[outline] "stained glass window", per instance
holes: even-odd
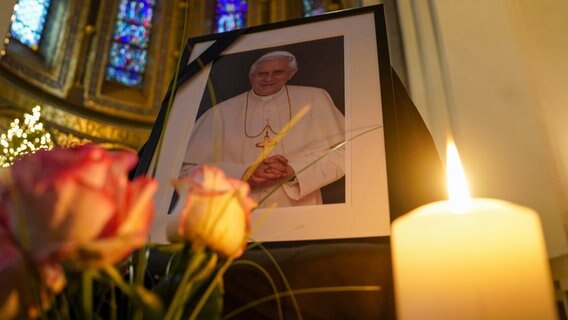
[[[109,52],[108,61],[105,78],[108,81],[114,81],[126,86],[137,87],[142,85],[145,71],[148,59],[148,50],[155,4],[156,0],[121,0],[118,7],[118,13],[116,19],[112,43]]]
[[[304,17],[312,16],[316,16],[325,13],[325,9],[323,5],[320,0],[304,0],[302,1],[303,5]]]
[[[217,2],[215,19],[216,23],[215,33],[224,32],[239,29],[245,27],[246,23],[247,7],[247,0],[219,0]]]
[[[12,37],[33,50],[37,50],[42,34],[51,1],[49,0],[19,0],[14,8],[14,12],[12,16],[12,22],[10,32]]]

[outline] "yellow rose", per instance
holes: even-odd
[[[249,232],[249,226],[251,211],[258,204],[249,197],[250,189],[249,185],[243,181],[229,178],[218,168],[211,166],[203,165],[194,170],[190,176],[173,182],[180,197],[173,213],[180,216],[175,225],[169,227],[169,236],[172,243],[183,239],[197,245],[203,244],[224,255],[231,257],[236,257],[241,255],[246,244]]]

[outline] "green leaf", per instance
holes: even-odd
[[[176,255],[170,262],[170,267],[164,278],[154,287],[153,291],[164,301],[166,310],[165,319],[169,320],[184,319],[219,319],[222,311],[222,286],[218,274],[219,270],[218,265],[218,258],[216,254],[204,248],[187,248]]]
[[[197,314],[195,314],[197,305],[205,292],[206,292],[209,285],[211,285],[210,281],[206,281],[199,286],[199,288],[193,296],[187,302],[184,311],[182,319],[210,320],[219,319],[221,318],[223,303],[223,288],[222,284],[217,284],[208,297],[205,303]]]
[[[110,278],[117,287],[120,288],[123,293],[128,296],[135,309],[142,311],[144,318],[149,320],[154,319],[162,319],[164,314],[164,308],[159,296],[145,288],[142,284],[133,284],[126,282],[116,268],[110,267],[106,267],[105,270],[106,275]]]
[[[133,301],[136,306],[142,309],[144,316],[144,320],[158,320],[163,319],[164,314],[164,310],[163,305],[159,297],[155,294],[144,287],[139,285],[135,286],[133,292],[135,293],[130,297],[134,297]]]

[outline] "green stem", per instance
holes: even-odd
[[[148,248],[144,247],[136,251],[135,256],[135,262],[133,276],[133,281],[134,285],[144,286],[144,278],[145,270],[147,265],[148,253]],[[134,308],[132,311],[132,320],[141,320],[143,317],[143,311],[139,308]]]
[[[348,139],[329,149],[321,155],[314,160],[309,163],[285,181],[277,185],[272,189],[263,197],[258,201],[258,206],[265,202],[270,196],[280,188],[282,188],[283,184],[287,182],[291,181],[302,172],[306,170],[314,164],[329,154],[339,149],[344,146],[348,143],[368,133],[379,129],[384,126],[377,126],[369,129]]]
[[[293,292],[278,292],[272,295],[269,295],[249,303],[239,308],[234,310],[228,314],[224,315],[222,319],[226,320],[230,319],[247,310],[272,300],[290,296],[291,294],[298,295],[304,295],[322,293],[345,292],[377,292],[381,290],[380,286],[373,285],[361,286],[335,286],[325,287],[305,288],[293,290]]]
[[[117,299],[116,291],[116,287],[113,285],[111,289],[110,308],[111,311],[110,314],[111,319],[109,320],[117,320],[117,318],[118,308],[116,299]]]
[[[91,271],[84,271],[81,276],[81,303],[82,307],[83,319],[88,320],[93,319],[93,278]]]
[[[233,260],[232,258],[227,260],[217,272],[213,280],[209,285],[204,293],[200,298],[198,302],[190,316],[188,320],[195,320],[198,316],[202,309],[205,305],[209,297],[217,285],[217,284],[221,279],[222,276],[231,264]],[[215,255],[212,259],[216,259]]]
[[[163,320],[174,320],[180,318],[183,310],[183,305],[182,303],[185,299],[187,292],[191,290],[194,285],[193,281],[195,272],[199,270],[199,268],[202,264],[205,259],[206,253],[202,250],[197,250],[191,260],[185,271],[174,296],[169,306],[166,314]]]
[[[167,105],[165,118],[166,124],[169,119],[170,112],[172,107],[175,96],[177,81],[179,77],[180,69],[182,64],[182,60],[183,54],[181,54],[177,60],[176,66],[172,83],[171,91],[169,96]],[[150,168],[148,168],[147,176],[154,177],[156,173],[156,164],[158,162],[160,155],[160,151],[163,143],[166,127],[168,126],[164,125],[157,144],[156,149],[155,156],[152,161]],[[189,0],[183,1],[185,9],[184,11],[183,26],[181,38],[182,40],[180,43],[179,52],[184,52],[185,43],[187,26],[189,21]]]
[[[272,278],[269,272],[261,265],[250,260],[246,260],[242,259],[244,260],[239,260],[234,263],[233,266],[240,265],[248,265],[253,267],[257,270],[262,273],[269,284],[274,294],[278,294],[278,290],[276,284]],[[281,299],[275,299],[277,312],[278,312],[278,319],[284,319]],[[292,290],[287,288],[290,292]],[[296,305],[293,306],[298,309]],[[297,314],[301,316],[299,312]],[[285,277],[282,278],[285,280]]]

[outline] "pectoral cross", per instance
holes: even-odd
[[[271,148],[277,144],[277,142],[273,141],[271,141],[269,136],[268,129],[267,129],[264,136],[263,140],[254,145],[258,148],[262,148],[262,159],[264,159],[267,157],[269,152]]]

